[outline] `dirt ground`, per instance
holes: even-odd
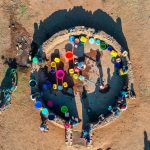
[[[72,0],[0,0],[0,54],[9,57],[15,57],[16,54],[14,42],[15,34],[9,26],[14,21],[18,23],[17,28],[21,31],[16,33],[22,34],[26,32],[26,35],[38,45],[42,44],[46,38],[52,35],[56,31],[64,29],[63,22],[68,28],[70,25],[85,25],[100,28],[115,38],[125,49],[129,49],[131,62],[132,62],[135,79],[134,84],[137,95],[137,99],[129,102],[129,108],[127,111],[123,112],[120,118],[105,127],[96,130],[93,137],[94,141],[92,150],[106,150],[110,148],[113,150],[146,150],[150,149],[150,118],[149,120],[150,112],[150,103],[149,99],[150,93],[150,77],[149,73],[150,69],[149,65],[150,63],[150,44],[149,40],[150,34],[150,0],[94,0],[80,0],[76,1]],[[82,147],[67,148],[64,143],[64,130],[56,127],[49,123],[49,133],[41,133],[39,129],[38,129],[40,122],[39,112],[35,110],[32,102],[29,97],[30,91],[28,85],[29,74],[20,72],[19,75],[19,83],[17,91],[13,95],[12,106],[2,114],[0,116],[0,149],[5,150],[61,150],[86,149]],[[6,66],[0,59],[0,74],[1,72],[0,80],[2,81],[6,70]]]

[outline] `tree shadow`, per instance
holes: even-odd
[[[121,18],[117,17],[116,21],[111,18],[113,17],[110,16],[105,12],[99,9],[92,13],[93,12],[85,10],[82,6],[77,6],[72,9],[67,10],[67,9],[60,10],[55,12],[48,17],[44,20],[43,21],[41,20],[38,26],[38,23],[34,23],[34,31],[33,40],[31,45],[32,51],[32,57],[36,52],[36,51],[43,43],[44,42],[54,34],[62,30],[72,28],[76,26],[82,26],[94,28],[97,31],[103,31],[112,36],[117,40],[122,47],[122,48],[127,50],[128,52],[128,47],[127,42],[122,30],[122,25]]]
[[[148,139],[147,133],[148,132],[144,131],[144,150],[150,150],[150,141]]]

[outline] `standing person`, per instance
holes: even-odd
[[[104,82],[100,85],[99,89],[100,87],[99,92],[102,93],[106,93],[110,90],[110,86],[107,82],[107,84],[104,84]]]
[[[48,115],[44,115],[41,113],[40,112],[41,120],[42,122],[40,126],[40,130],[43,132],[47,132],[49,129],[47,124],[46,124],[48,120]]]

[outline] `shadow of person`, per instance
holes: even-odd
[[[144,131],[144,150],[150,150],[150,141],[148,139],[147,133],[148,132]]]
[[[130,92],[131,97],[136,97],[136,94],[134,89],[134,85],[135,84],[131,83]]]
[[[103,85],[103,68],[101,62],[101,60],[100,60],[98,65],[99,71],[99,75],[100,75],[99,79],[100,85]]]
[[[39,26],[38,23],[34,23],[34,32],[32,44],[32,50],[35,54],[36,50],[37,49],[33,49],[36,48],[43,44],[43,42],[44,42],[54,34],[62,30],[72,28],[76,26],[83,26],[88,27],[95,28],[96,32],[99,30],[103,31],[110,35],[114,37],[124,49],[128,50],[128,45],[122,30],[122,25],[121,18],[117,18],[116,21],[110,16],[105,12],[99,9],[92,13],[93,12],[85,10],[82,6],[77,6],[72,9],[67,10],[67,9],[60,10],[55,12],[45,19],[46,20],[40,21]]]
[[[11,68],[12,68],[16,69],[17,67],[17,63],[16,58],[6,58],[3,56],[2,55],[2,60],[4,60],[4,64],[6,64]]]
[[[89,122],[93,122],[92,121],[97,119],[97,116],[95,111],[93,111],[95,110],[91,108],[89,102],[90,101],[88,97],[88,93],[85,87],[86,86],[83,86],[82,97],[81,96],[82,108],[82,123],[83,121],[82,126],[83,130]]]
[[[107,71],[107,75],[108,75],[107,79],[107,83],[110,84],[111,78],[110,72],[110,68],[108,66]]]

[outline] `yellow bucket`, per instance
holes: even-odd
[[[51,62],[51,67],[55,68],[56,67],[56,63],[55,62]]]
[[[86,43],[86,42],[88,39],[86,37],[82,36],[81,35],[80,40],[81,42]]]
[[[74,79],[78,79],[78,74],[74,74],[73,77]]]
[[[110,53],[111,56],[113,57],[117,57],[118,53],[116,51],[112,50]]]
[[[57,88],[57,84],[53,84],[53,89],[56,90]]]
[[[57,57],[53,60],[57,63],[61,62],[60,61],[60,58],[57,58]]]
[[[69,69],[69,74],[72,74],[70,75],[74,74],[74,69]]]
[[[64,82],[63,85],[64,88],[67,88],[68,87],[68,83],[66,82]]]

